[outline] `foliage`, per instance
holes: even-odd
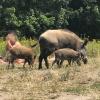
[[[38,36],[43,32],[48,29],[61,28],[67,28],[75,32],[80,35],[81,34],[86,34],[87,36],[91,36],[92,38],[97,37],[95,38],[100,38],[100,27],[99,29],[100,23],[100,1],[98,0],[58,0],[1,0],[0,3],[0,36],[4,36],[5,31],[10,30],[17,30],[22,38],[22,36],[24,36],[28,38],[36,36]]]

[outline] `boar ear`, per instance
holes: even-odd
[[[83,48],[88,44],[89,40],[88,38],[85,38],[84,42],[81,47],[82,48]]]

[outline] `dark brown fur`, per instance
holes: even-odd
[[[64,48],[66,49],[61,49],[57,50],[54,52],[55,56],[55,59],[53,63],[52,62],[52,66],[56,63],[59,65],[57,66],[61,66],[64,60],[67,60],[69,65],[71,65],[72,62],[75,62],[79,65],[81,65],[80,61],[81,59],[81,53],[72,49],[68,48]],[[62,62],[59,62],[60,61]]]

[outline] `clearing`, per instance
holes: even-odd
[[[73,66],[69,67],[61,66],[63,67],[59,69],[56,65],[52,68],[51,68],[47,70],[44,66],[43,70],[39,70],[37,69],[38,65],[38,62],[36,62],[33,69],[29,69],[29,68],[27,65],[25,69],[22,68],[22,65],[16,65],[16,68],[7,70],[6,67],[6,65],[0,65],[0,100],[100,100],[100,58],[98,57],[96,58],[91,58],[89,59],[89,63],[86,65],[82,64],[82,66]]]

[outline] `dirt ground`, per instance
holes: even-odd
[[[6,64],[1,64],[0,67],[0,100],[100,100],[100,57],[96,57],[98,58],[91,58],[89,59],[89,63],[86,65],[83,64],[80,66],[75,65],[66,67],[66,62],[60,69],[55,66],[47,70],[44,66],[42,70],[38,70],[37,67],[38,67],[38,63],[36,62],[33,69],[30,69],[27,65],[25,69],[22,68],[22,63],[21,65],[17,64],[15,69],[11,69],[7,70],[6,68]],[[52,59],[49,61],[52,62]]]

